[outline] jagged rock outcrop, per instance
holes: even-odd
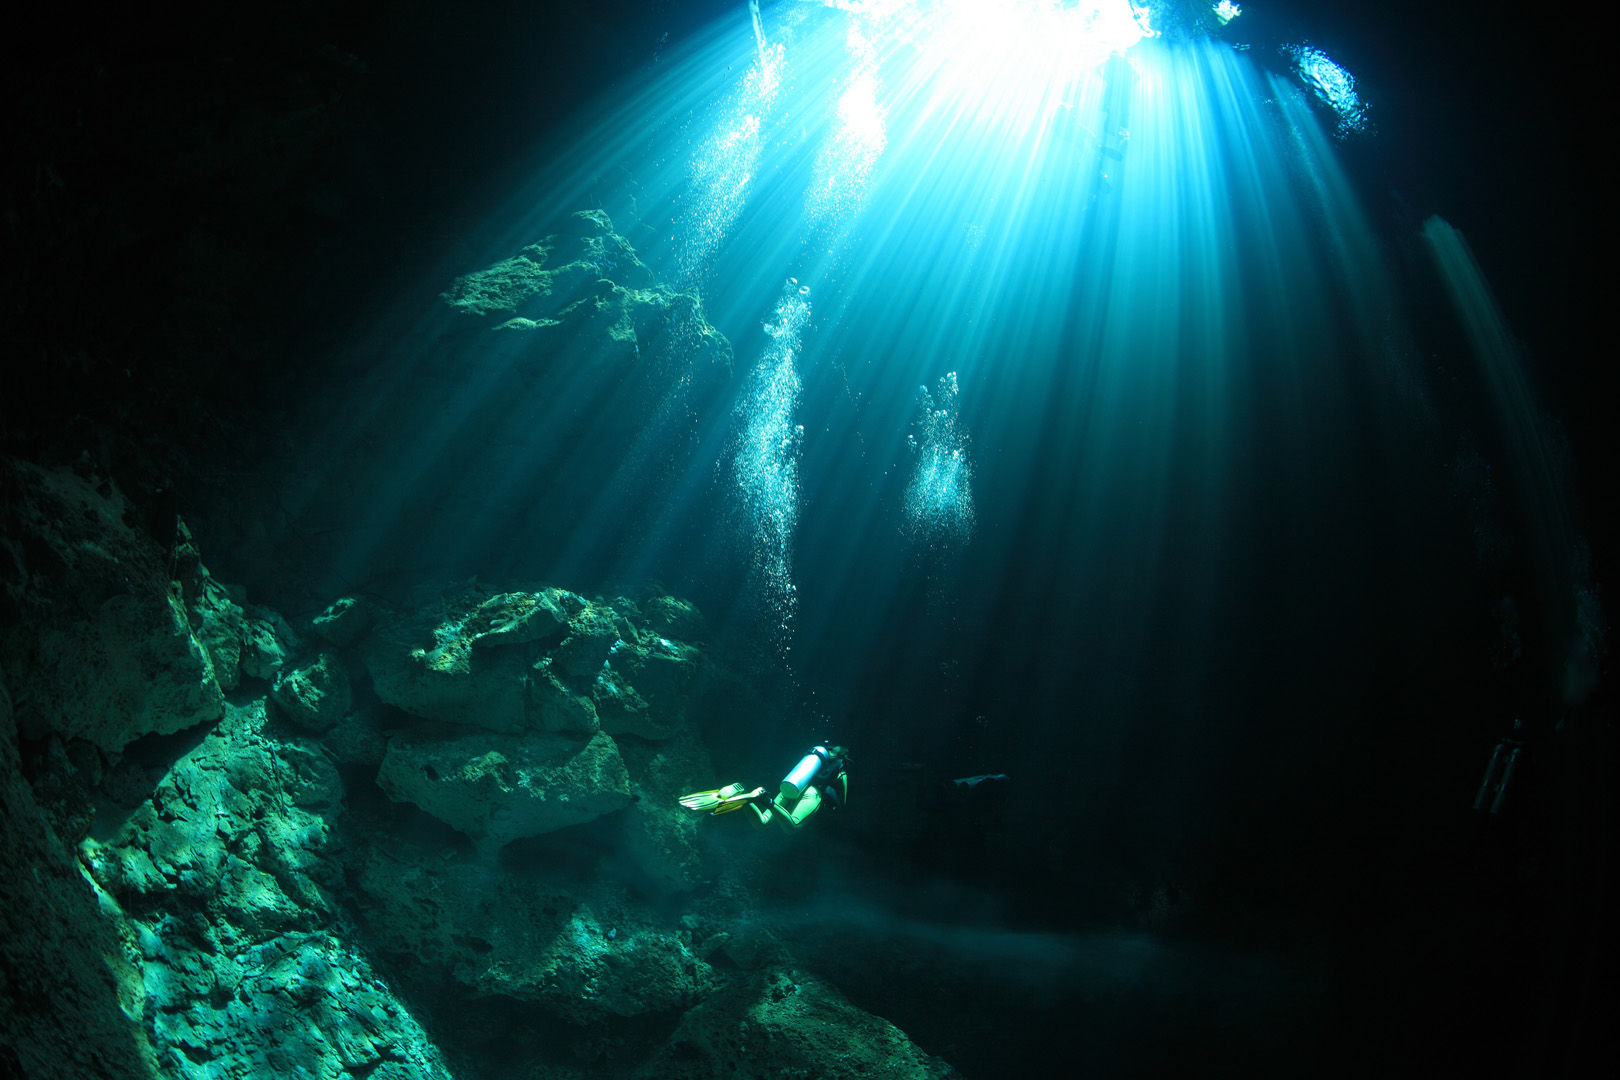
[[[237,657],[231,650],[231,604],[222,592],[200,584],[207,573],[189,559],[183,530],[167,547],[130,522],[139,516],[114,485],[94,474],[7,459],[0,462],[0,484],[7,512],[0,522],[0,587],[9,616],[0,623],[0,647],[14,683],[29,690],[17,704],[16,725],[24,737],[39,738],[50,731],[115,751],[143,734],[173,732],[218,718],[224,701],[219,669],[231,679]],[[188,570],[194,585],[188,591],[179,577]],[[206,642],[219,649],[217,662]]]
[[[27,738],[83,739],[110,753],[145,735],[174,733],[220,718],[226,693],[236,689],[243,678],[274,679],[300,648],[299,637],[277,612],[245,604],[245,597],[211,577],[183,520],[150,521],[108,480],[88,468],[45,467],[14,459],[0,460],[0,489],[6,497],[0,536],[0,646],[15,680],[30,691],[17,709],[17,728]]]
[[[160,1075],[143,1022],[145,1005],[138,971],[128,958],[114,923],[105,918],[69,844],[64,843],[24,778],[6,675],[0,670],[0,868],[0,1017],[0,1076],[64,1076],[122,1080]]]
[[[628,902],[613,880],[611,864],[588,861],[606,854],[561,844],[535,848],[531,860],[495,863],[466,854],[449,857],[433,846],[397,839],[387,843],[363,842],[353,854],[361,911],[372,940],[383,953],[409,955],[416,962],[446,971],[469,992],[534,1003],[544,1012],[576,1023],[665,1012],[689,1005],[715,984],[711,967],[691,951],[689,933]]]
[[[296,624],[212,579],[178,519],[168,549],[133,524],[115,489],[76,472],[7,464],[2,478],[16,498],[3,528],[3,665],[20,657],[23,674],[0,673],[0,853],[9,868],[0,887],[0,1072],[113,1080],[243,1080],[263,1076],[448,1080],[450,1072],[427,1027],[468,1052],[460,1027],[468,1002],[493,1003],[521,1029],[548,1032],[538,1060],[589,1062],[594,1075],[865,1075],[948,1076],[897,1032],[796,971],[788,948],[755,918],[736,879],[717,882],[697,843],[707,820],[682,810],[674,796],[715,772],[684,714],[702,663],[703,622],[691,603],[668,596],[588,598],[561,589],[437,591],[402,614],[348,599]],[[117,625],[130,665],[108,664],[107,625]],[[27,700],[30,732],[16,731],[13,702]],[[813,1047],[840,1046],[832,1072]],[[173,692],[179,685],[208,687],[206,698]],[[122,704],[110,720],[79,713]],[[176,676],[177,640],[192,665]],[[108,624],[107,605],[132,617]]]
[[[832,987],[791,966],[777,966],[734,980],[687,1011],[663,1048],[637,1075],[645,1080],[703,1080],[714,1076],[783,1077],[814,1077],[820,1080],[947,1080],[958,1075],[950,1065],[923,1052],[895,1026],[856,1007]]]
[[[380,699],[421,718],[505,733],[541,730],[586,737],[599,728],[615,735],[627,733],[651,739],[668,738],[683,715],[686,694],[702,663],[697,647],[634,624],[640,608],[628,599],[589,600],[560,588],[490,594],[468,587],[425,599],[420,609],[382,618],[359,648]],[[701,620],[691,611],[678,625],[701,633]],[[670,598],[657,598],[659,612],[681,603]]]
[[[663,741],[675,735],[683,718],[687,693],[701,666],[697,647],[636,626],[641,608],[630,599],[589,600],[560,588],[492,593],[468,586],[426,599],[420,611],[383,617],[358,648],[381,700],[437,724],[393,735],[379,773],[379,784],[395,799],[410,801],[488,847],[566,827],[624,808],[631,802],[630,779],[613,735]],[[679,880],[691,860],[688,828],[643,820],[644,849],[663,880]],[[701,621],[690,606],[663,596],[648,602],[660,612],[674,610],[685,616],[673,625],[701,631]],[[675,817],[671,809],[653,815]]]
[[[277,677],[271,688],[271,698],[293,722],[317,733],[332,728],[348,715],[352,700],[348,671],[335,656],[329,653],[321,653],[312,659],[285,671]]]
[[[154,1054],[164,1075],[212,1080],[302,1074],[332,1080],[355,1074],[397,1078],[448,1077],[438,1052],[359,946],[341,930],[338,866],[329,853],[332,824],[342,805],[343,785],[331,763],[314,745],[273,731],[260,698],[245,706],[228,705],[223,721],[169,767],[149,796],[84,844],[83,860],[97,887],[102,918],[120,931],[125,941],[125,970],[131,974]]]
[[[377,780],[392,799],[411,802],[492,850],[520,837],[532,836],[579,824],[624,807],[630,803],[629,778],[615,742],[600,732],[583,744],[562,736],[533,733],[519,737],[483,732],[447,738],[404,734],[391,737]]]

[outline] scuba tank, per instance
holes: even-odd
[[[801,796],[805,788],[812,782],[824,763],[832,758],[826,747],[818,746],[800,760],[781,782],[780,795],[785,800],[796,800]]]

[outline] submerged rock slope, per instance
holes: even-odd
[[[686,712],[706,666],[701,615],[674,596],[588,597],[551,585],[492,588],[473,582],[425,589],[393,607],[345,596],[310,618],[289,619],[213,579],[180,520],[153,529],[93,472],[2,461],[8,500],[0,528],[0,833],[0,1073],[28,1077],[338,1078],[794,1076],[945,1077],[951,1069],[796,965],[790,950],[763,928],[745,883],[708,863],[676,794],[713,770]]]

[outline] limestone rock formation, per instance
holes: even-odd
[[[231,605],[221,592],[204,584],[206,569],[181,564],[187,555],[184,535],[171,523],[167,547],[129,522],[137,516],[116,487],[88,470],[50,469],[9,458],[0,462],[0,486],[8,495],[5,519],[0,521],[0,590],[13,614],[0,629],[0,642],[14,683],[29,688],[17,705],[16,727],[27,737],[38,738],[48,732],[85,739],[114,752],[142,734],[173,732],[218,718],[223,704],[222,668],[229,684],[235,679]],[[190,572],[191,590],[173,575]]]
[[[541,730],[587,737],[599,727],[613,735],[628,733],[651,739],[669,738],[684,712],[685,693],[701,667],[701,654],[695,646],[634,626],[631,616],[640,612],[632,602],[589,600],[560,588],[487,594],[473,586],[426,598],[415,611],[383,617],[359,648],[380,699],[421,718],[506,733]]]
[[[638,1075],[645,1080],[696,1080],[717,1076],[801,1076],[835,1080],[925,1080],[945,1080],[959,1075],[951,1066],[922,1052],[897,1027],[852,1005],[841,993],[806,973],[788,966],[774,967],[732,982],[685,1013],[663,1049]]]
[[[60,837],[23,776],[13,718],[13,708],[4,673],[0,671],[0,867],[0,1010],[0,1074],[11,1076],[70,1076],[90,1078],[151,1078],[160,1074],[142,1022],[144,1001],[139,972],[126,957],[115,923],[105,918],[68,845]]]
[[[285,671],[277,677],[271,688],[271,698],[295,724],[313,731],[325,731],[343,720],[350,708],[351,692],[347,671],[335,655],[322,652],[313,659]]]
[[[168,547],[134,526],[117,490],[80,473],[5,462],[0,479],[15,496],[0,526],[0,856],[0,1066],[0,1073],[112,1080],[245,1080],[265,1076],[450,1080],[434,1030],[458,1063],[487,1046],[535,1062],[533,1076],[951,1076],[886,1022],[862,1012],[797,968],[790,949],[757,913],[736,874],[718,873],[699,843],[709,822],[680,808],[675,795],[715,772],[686,715],[703,663],[701,618],[691,603],[668,596],[589,598],[559,588],[430,590],[401,613],[345,599],[298,626],[210,577],[183,522],[172,522]]]
[[[341,648],[350,645],[371,626],[371,610],[357,597],[344,597],[335,601],[312,620],[311,628],[314,633],[330,644]]]
[[[342,805],[343,786],[331,763],[314,746],[273,733],[261,698],[244,707],[227,706],[224,720],[171,765],[146,800],[98,829],[102,838],[87,840],[81,856],[94,884],[102,916],[123,938],[122,969],[161,1075],[216,1080],[299,1074],[331,1080],[355,1074],[397,1078],[449,1077],[435,1047],[361,949],[340,930],[337,867],[329,851],[332,824]]]
[[[409,801],[487,847],[496,848],[512,840],[577,825],[626,806],[630,800],[628,776],[614,740],[600,732],[585,743],[555,735],[506,736],[481,732],[447,739],[406,734],[391,738],[378,775],[378,784],[395,800]]]
[[[669,795],[690,789],[694,777],[714,777],[714,768],[705,749],[688,728],[683,727],[670,740],[654,743],[628,738],[619,743],[631,781],[633,803],[626,809],[620,843],[642,877],[659,890],[678,891],[692,888],[702,880],[705,871],[697,840],[706,821],[673,805]]]
[[[625,903],[623,896],[574,870],[564,872],[566,844],[535,848],[531,861],[492,863],[467,855],[449,857],[427,845],[397,841],[384,844],[365,841],[354,855],[361,910],[378,949],[408,954],[427,966],[446,970],[467,992],[535,1003],[547,1013],[577,1023],[666,1012],[691,1004],[715,985],[710,965],[692,954],[687,933]]]

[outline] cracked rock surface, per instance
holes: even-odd
[[[669,595],[589,597],[552,585],[436,586],[393,608],[346,596],[293,619],[212,578],[180,520],[162,542],[130,513],[116,487],[88,473],[0,461],[14,499],[0,531],[7,567],[0,640],[0,940],[0,1073],[30,1077],[347,1080],[729,1076],[953,1076],[948,1067],[799,967],[734,866],[718,865],[701,844],[704,820],[680,808],[675,796],[715,771],[687,713],[710,668],[700,612]]]

